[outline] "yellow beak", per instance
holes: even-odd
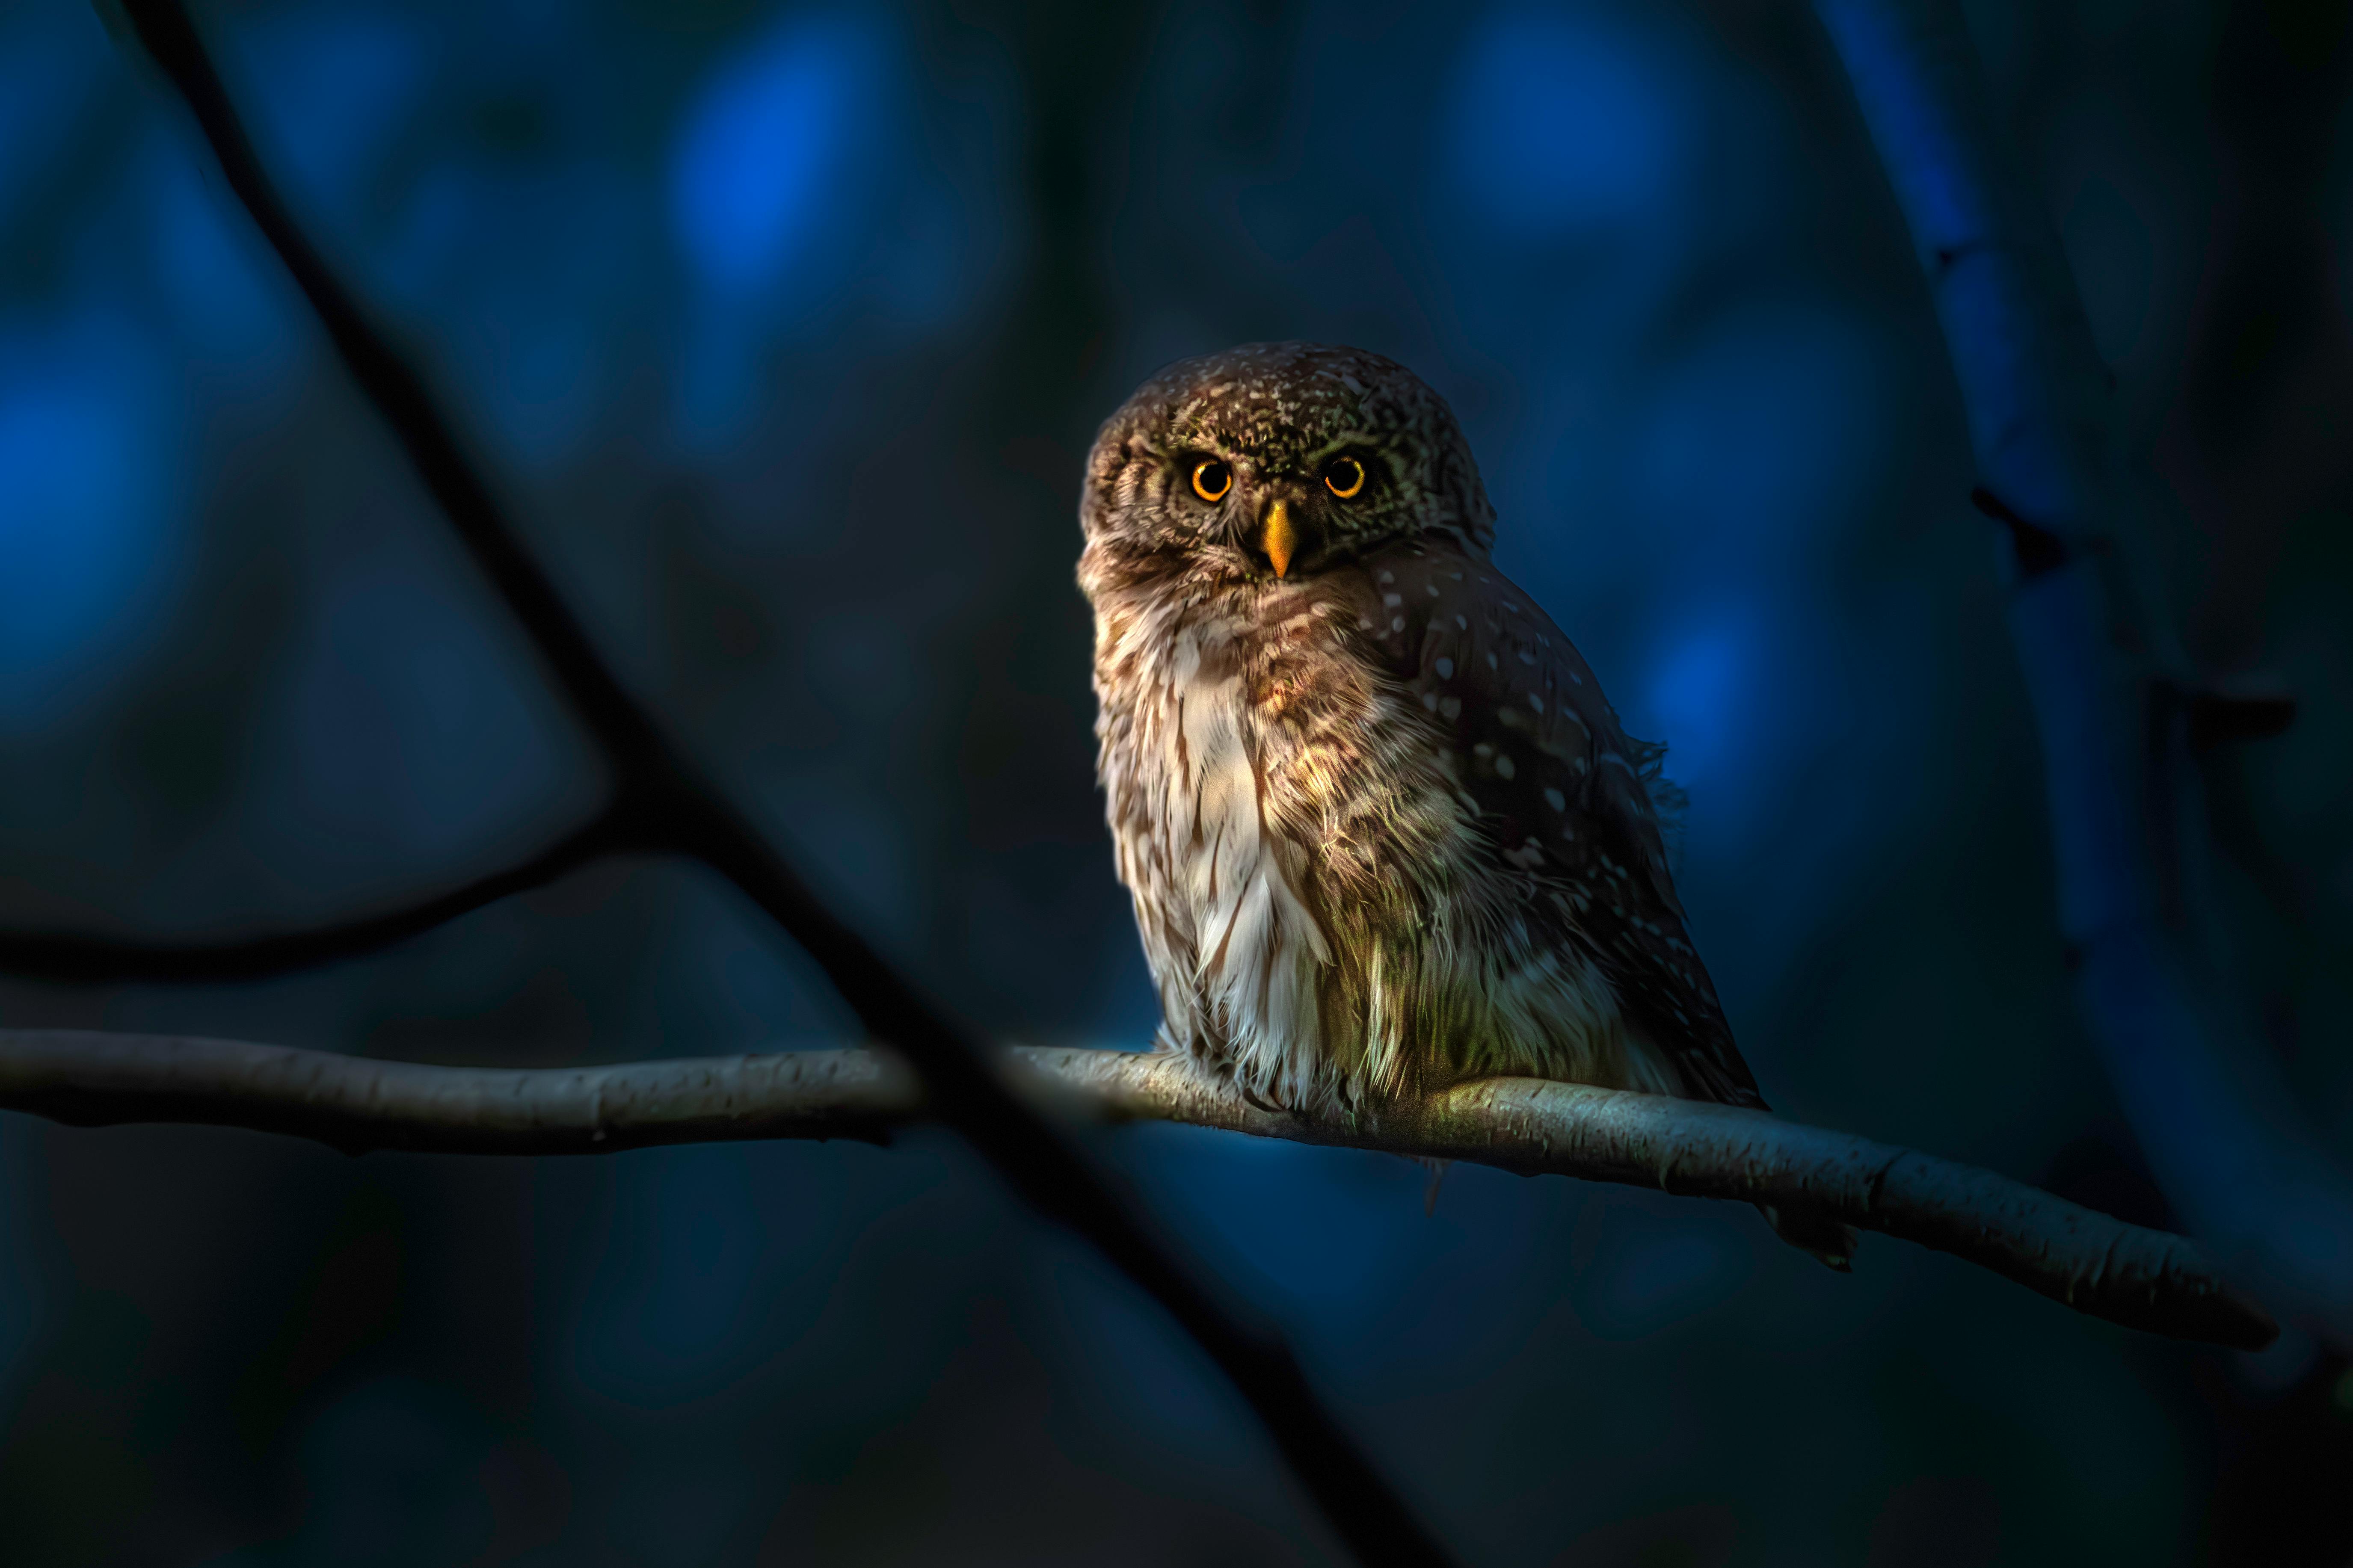
[[[1278,499],[1271,504],[1263,521],[1261,547],[1268,558],[1278,579],[1284,577],[1297,543],[1297,537],[1288,514],[1287,503]]]

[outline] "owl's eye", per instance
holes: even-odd
[[[1233,482],[1232,470],[1225,462],[1212,458],[1197,462],[1191,471],[1191,483],[1195,493],[1203,501],[1212,503],[1221,500],[1230,489]]]
[[[1327,487],[1336,498],[1344,500],[1353,499],[1364,489],[1367,475],[1364,465],[1353,457],[1342,456],[1334,458],[1324,466],[1323,477]]]

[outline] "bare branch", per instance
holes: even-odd
[[[662,827],[661,845],[700,857],[785,928],[819,966],[871,1037],[897,1048],[922,1072],[933,1114],[962,1133],[1037,1212],[1071,1227],[1155,1300],[1229,1377],[1257,1415],[1335,1533],[1366,1563],[1440,1563],[1448,1555],[1316,1397],[1285,1343],[1246,1323],[1208,1292],[1168,1240],[1149,1228],[1089,1155],[1007,1086],[985,1045],[920,994],[858,931],[836,915],[735,807],[677,751],[652,715],[619,681],[527,548],[415,372],[367,319],[294,222],[267,177],[196,31],[177,0],[124,0],[142,44],[185,100],[233,189],[317,312],[350,372],[398,437],[456,532],[527,633],[617,776],[619,791]]]
[[[359,388],[378,409],[456,534],[498,594],[515,614],[575,711],[626,776],[668,753],[666,739],[596,651],[584,626],[507,522],[490,484],[468,455],[419,375],[377,330],[301,228],[268,177],[197,32],[177,0],[126,0],[124,8],[142,45],[187,103],[231,189],[307,300]]]
[[[233,1127],[301,1137],[354,1154],[375,1151],[519,1155],[602,1153],[672,1144],[771,1139],[847,1137],[877,1142],[917,1114],[923,1098],[918,1079],[892,1057],[871,1051],[791,1052],[572,1068],[509,1069],[433,1066],[233,1041],[65,1030],[0,1031],[0,1106],[80,1127],[162,1122]]]
[[[2059,915],[2081,1010],[2137,1137],[2169,1199],[2221,1260],[2315,1330],[2344,1339],[2353,1334],[2353,1188],[2295,1108],[2221,944],[2206,884],[2211,845],[2192,747],[2274,731],[2293,712],[2286,703],[2205,705],[2116,470],[2110,389],[2049,216],[2008,158],[1958,7],[1949,0],[1816,0],[1908,224],[1942,323],[1984,482],[1977,503],[2010,529],[2018,571],[2010,616],[2042,742],[2058,876]]]
[[[1690,1196],[1808,1205],[1852,1223],[1957,1256],[2094,1316],[2160,1334],[2256,1349],[2276,1331],[2261,1308],[2233,1289],[2185,1240],[2107,1217],[1982,1170],[1736,1108],[1534,1079],[1488,1079],[1345,1124],[1263,1110],[1176,1055],[1025,1049],[1011,1054],[1032,1070],[1027,1089],[1097,1120],[1168,1120],[1259,1135],[1654,1187]],[[378,1149],[494,1154],[600,1153],[666,1144],[776,1138],[881,1138],[925,1113],[919,1079],[893,1058],[866,1050],[788,1053],[581,1068],[495,1069],[428,1067],[244,1043],[61,1031],[0,1032],[0,1105],[80,1126],[165,1121],[235,1126],[301,1136],[352,1152]]]
[[[527,860],[408,907],[325,926],[208,943],[160,943],[72,932],[0,932],[0,972],[60,984],[83,984],[142,982],[214,984],[262,979],[360,957],[400,943],[489,904],[549,884],[596,860],[639,847],[639,839],[617,812],[608,810]]]

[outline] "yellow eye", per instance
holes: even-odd
[[[1217,459],[1206,459],[1198,463],[1192,469],[1191,481],[1194,491],[1203,501],[1213,503],[1221,500],[1231,489],[1233,478],[1229,466]]]
[[[1327,487],[1335,497],[1344,500],[1352,499],[1363,489],[1367,477],[1364,466],[1355,458],[1344,456],[1331,460],[1324,468],[1324,478]]]

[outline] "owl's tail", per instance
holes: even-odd
[[[1788,1244],[1811,1255],[1827,1267],[1840,1272],[1850,1272],[1858,1237],[1854,1228],[1818,1210],[1807,1206],[1758,1204],[1757,1208],[1779,1237]]]

